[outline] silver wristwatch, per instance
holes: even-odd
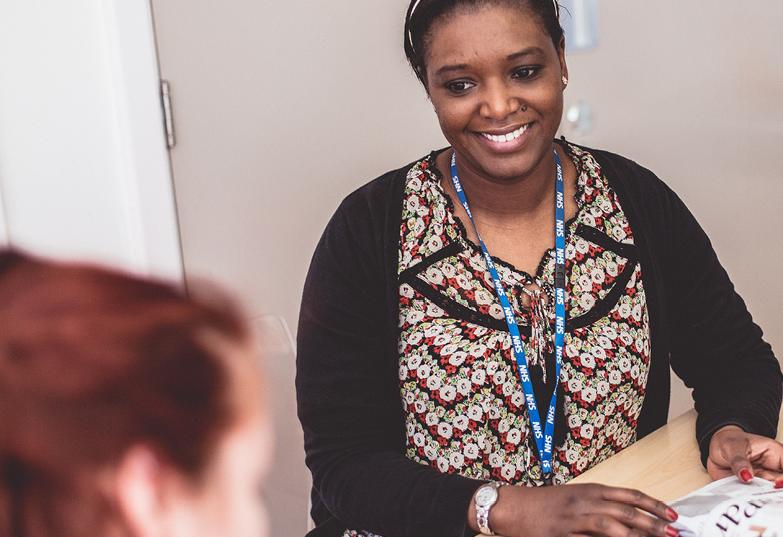
[[[482,535],[496,535],[489,527],[489,518],[491,509],[497,501],[499,496],[498,490],[502,484],[495,482],[490,482],[480,487],[475,494],[474,498],[477,520],[477,525]]]

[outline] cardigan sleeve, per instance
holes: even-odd
[[[306,462],[312,473],[314,492],[332,518],[327,525],[374,532],[384,537],[461,536],[467,531],[466,514],[473,493],[484,482],[446,474],[407,459],[404,454],[404,426],[397,373],[396,340],[390,339],[389,317],[395,306],[388,303],[383,261],[377,253],[377,243],[383,239],[374,233],[371,212],[349,198],[341,206],[328,225],[315,251],[305,285],[299,322],[296,384],[299,417],[304,430]]]
[[[764,341],[761,329],[754,322],[743,300],[736,291],[727,273],[721,265],[708,237],[684,203],[666,186],[663,215],[668,215],[668,234],[666,240],[670,248],[664,259],[664,276],[669,316],[668,321],[671,338],[671,366],[693,392],[697,417],[696,431],[702,462],[705,466],[713,432],[726,425],[735,424],[748,432],[774,438],[777,430],[783,384],[780,367],[769,344]]]

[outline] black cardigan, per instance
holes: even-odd
[[[404,420],[398,376],[398,255],[403,194],[408,166],[379,177],[348,196],[331,219],[315,251],[304,290],[298,333],[297,378],[298,413],[304,430],[306,461],[313,475],[312,515],[318,527],[310,536],[340,536],[346,528],[371,531],[386,537],[456,537],[470,533],[465,521],[468,504],[480,481],[446,474],[406,459]],[[587,149],[595,156],[629,219],[639,252],[650,318],[652,351],[646,398],[638,421],[638,437],[643,437],[666,423],[670,396],[669,365],[692,390],[698,415],[695,434],[705,463],[712,432],[727,424],[737,424],[747,431],[771,437],[776,435],[782,388],[780,366],[719,261],[708,238],[682,201],[654,173],[623,157],[603,151]]]

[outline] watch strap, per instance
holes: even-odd
[[[494,501],[486,505],[480,505],[477,501],[475,505],[477,521],[477,525],[482,535],[492,536],[496,535],[489,526],[489,518],[491,509],[497,501],[497,497]],[[496,492],[500,488],[501,484],[496,482],[490,482],[482,486],[482,488],[490,486],[495,488]]]

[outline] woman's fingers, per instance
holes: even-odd
[[[707,466],[707,470],[710,476],[713,481],[729,477],[734,475],[729,468],[720,467],[713,462],[712,460],[708,460]]]
[[[603,508],[606,515],[610,518],[619,522],[639,534],[660,537],[676,537],[680,533],[668,524],[675,521],[678,517],[675,511],[666,504],[637,490],[612,487],[604,487],[601,492],[603,499],[607,502]],[[648,516],[646,512],[653,516]]]
[[[754,435],[749,435],[749,457],[755,468],[759,468],[768,471],[783,473],[783,444],[771,439]]]
[[[664,520],[646,515],[630,504],[615,503],[611,502],[607,510],[607,514],[618,520],[625,525],[638,531],[642,535],[650,535],[658,537],[672,537],[678,535],[677,530],[673,528]]]
[[[754,472],[755,476],[770,481],[774,482],[783,478],[783,473],[764,469],[756,469]]]
[[[728,470],[739,479],[744,482],[750,482],[753,477],[753,468],[750,458],[751,453],[750,446],[750,435],[742,430],[735,426],[727,426],[714,434],[710,445],[709,460],[721,470]]]
[[[679,531],[663,523],[660,527],[640,528],[619,520],[612,515],[598,514],[589,517],[587,530],[590,535],[604,537],[679,537]],[[652,520],[652,518],[645,515],[640,515],[646,518]]]
[[[733,475],[744,482],[749,482],[754,477],[760,477],[772,481],[776,481],[783,477],[783,445],[774,440],[745,432],[736,428],[728,428],[714,435],[707,466],[708,472],[713,479],[719,479]]]
[[[605,514],[594,514],[589,517],[585,529],[592,535],[596,535],[602,537],[627,537],[634,534],[634,529],[619,521],[613,517]],[[647,533],[638,533],[640,537],[648,537]],[[649,534],[654,536],[658,537],[658,534]]]
[[[749,443],[746,435],[730,439],[724,446],[724,455],[733,474],[737,476],[742,482],[749,482],[754,478],[753,467],[749,457]]]
[[[632,506],[647,512],[662,520],[672,522],[677,519],[677,515],[675,511],[665,503],[651,497],[637,490],[614,487],[605,487],[603,491],[603,498],[607,500]]]

